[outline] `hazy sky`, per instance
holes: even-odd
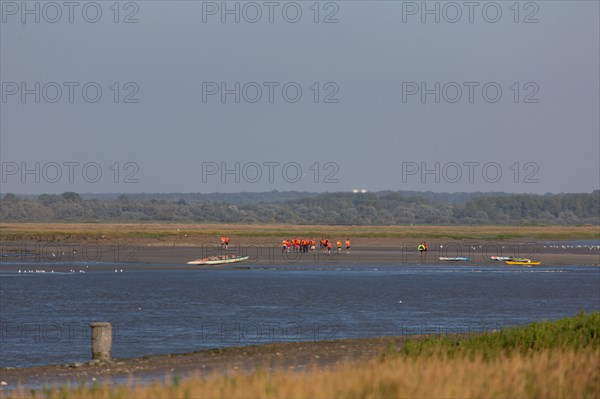
[[[343,191],[354,189],[440,191],[589,192],[600,187],[600,41],[598,1],[470,2],[335,1],[257,2],[147,1],[115,2],[14,2],[2,0],[0,28],[1,132],[2,193],[119,192],[221,192],[286,190]]]

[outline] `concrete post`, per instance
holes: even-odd
[[[92,339],[92,360],[106,361],[109,362],[112,360],[112,327],[110,323],[106,322],[93,322],[89,324],[92,331],[91,337]]]

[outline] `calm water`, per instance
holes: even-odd
[[[479,331],[545,319],[554,319],[573,315],[580,310],[600,311],[600,269],[596,267],[575,267],[509,268],[505,266],[454,266],[450,265],[414,266],[366,265],[362,267],[309,267],[290,270],[287,266],[238,270],[135,271],[130,268],[121,273],[110,272],[23,274],[0,271],[0,367],[20,367],[53,363],[68,363],[90,360],[89,321],[111,321],[114,329],[113,357],[136,357],[151,354],[185,352],[206,348],[289,341],[394,335],[429,332],[434,333]]]

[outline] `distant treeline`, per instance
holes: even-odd
[[[247,192],[225,193],[138,193],[126,194],[130,200],[143,201],[155,200],[178,201],[182,199],[189,203],[209,200],[219,202],[226,202],[235,205],[257,204],[262,202],[273,203],[319,197],[320,193],[295,191],[283,191],[274,190],[267,192]],[[409,191],[402,190],[400,191],[382,191],[374,193],[376,196],[381,197],[393,193],[408,197],[415,197],[422,198],[434,201],[463,204],[472,199],[484,196],[505,196],[511,194],[499,192],[486,193],[482,192],[460,192],[456,193]],[[122,193],[80,193],[81,199],[95,199],[108,200],[117,199]],[[18,198],[32,199],[36,199],[38,195],[19,195]]]
[[[600,189],[591,193],[531,195],[527,194],[450,194],[428,193],[408,195],[404,192],[352,193],[327,193],[323,194],[290,192],[252,193],[253,199],[242,201],[243,194],[219,194],[222,199],[206,198],[199,199],[193,194],[162,194],[156,198],[149,194],[120,195],[107,198],[84,198],[80,194],[69,192],[58,195],[42,194],[37,197],[21,198],[9,193],[0,200],[0,220],[5,222],[34,221],[112,222],[116,221],[131,222],[162,221],[185,222],[324,224],[345,225],[463,224],[558,224],[563,225],[600,224]]]

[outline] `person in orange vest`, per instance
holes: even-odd
[[[327,254],[329,255],[331,252],[332,247],[332,243],[328,240],[326,240],[327,244]]]
[[[336,241],[337,253],[339,254],[341,253],[342,247],[342,242],[339,240]]]
[[[287,240],[283,239],[285,240],[282,240],[282,253],[288,252],[287,251]]]
[[[346,245],[346,254],[349,254],[350,252],[350,246],[351,248],[350,240],[351,239],[347,238],[345,243]]]

